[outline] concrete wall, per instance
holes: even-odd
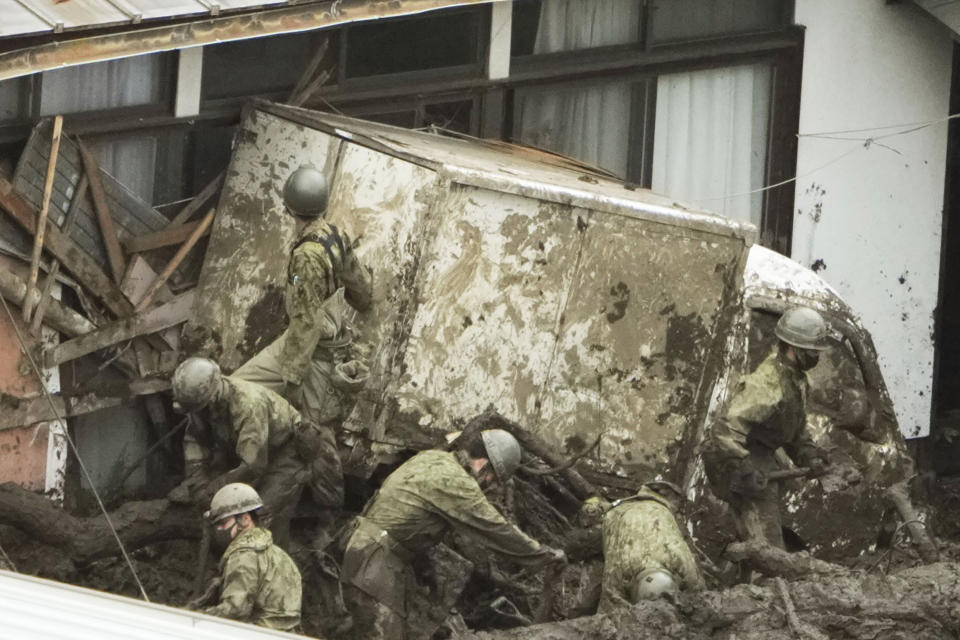
[[[835,134],[845,140],[811,137],[803,134],[853,130],[941,119],[948,115],[952,44],[949,30],[911,3],[888,4],[880,0],[796,0],[796,23],[806,27],[803,66],[795,211],[792,258],[815,269],[844,296],[873,335],[903,433],[910,438],[929,434],[933,357],[933,314],[937,303],[947,132],[946,121],[902,135],[879,138],[907,127]]]

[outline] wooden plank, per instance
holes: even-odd
[[[43,321],[47,303],[50,298],[52,286],[56,280],[60,267],[60,261],[54,258],[50,267],[45,285],[34,313],[30,328],[31,333],[37,334]],[[79,204],[85,197],[89,183],[85,175],[83,175],[71,201],[61,228],[62,233],[69,234],[73,227]]]
[[[55,257],[95,296],[112,312],[119,317],[129,316],[132,312],[133,308],[107,274],[65,234],[57,227],[47,224],[45,244],[50,253]],[[36,210],[15,192],[12,184],[4,177],[0,175],[0,206],[9,213],[14,220],[30,234],[36,234]]]
[[[151,250],[161,247],[179,244],[188,239],[200,224],[200,221],[169,227],[160,231],[128,238],[122,243],[127,254],[133,254]],[[209,229],[202,234],[209,235]]]
[[[54,300],[49,303],[48,316],[48,324],[58,331],[72,337],[85,334],[96,330],[96,326],[80,314]],[[14,304],[22,307],[23,302],[26,291],[26,282],[8,269],[0,269],[0,295]],[[35,297],[38,293],[34,289],[32,293]]]
[[[121,291],[133,305],[136,305],[143,299],[158,275],[141,255],[134,255],[129,263],[127,271],[121,284]],[[167,287],[162,287],[154,297],[160,304],[166,302],[175,297]]]
[[[124,255],[117,237],[103,185],[101,181],[100,170],[98,163],[83,143],[78,141],[78,146],[89,183],[89,187],[103,240],[106,248],[110,267],[115,281],[118,285],[122,280],[125,269],[125,262]]]
[[[51,399],[60,417],[64,418],[91,413],[95,411],[128,403],[132,396],[144,395],[162,392],[170,388],[169,377],[132,380],[113,391],[111,395],[90,393],[77,397],[71,397],[68,408],[61,394],[52,394]],[[46,397],[40,396],[34,398],[22,400],[15,406],[5,406],[4,411],[0,412],[0,430],[17,428],[56,419],[54,414]]]
[[[63,122],[62,116],[56,116],[54,120],[51,144],[51,151],[49,155],[41,208],[39,214],[37,226],[37,231],[34,235],[34,242],[29,275],[27,283],[27,292],[22,309],[22,317],[25,322],[29,322],[33,304],[33,297],[30,295],[36,285],[39,271],[39,263],[42,251],[47,223],[50,199],[53,187]]]
[[[221,189],[225,176],[225,171],[222,172],[197,194],[170,222],[169,227],[174,227],[183,225],[211,199]]]
[[[143,309],[147,307],[157,291],[164,285],[170,276],[183,260],[204,233],[208,231],[216,211],[215,209],[211,209],[205,216],[198,226],[183,245],[179,249],[151,287],[141,302],[136,305],[135,312],[139,312]]]
[[[44,360],[46,366],[55,366],[112,345],[171,327],[186,321],[193,304],[195,292],[191,290],[157,307],[139,315],[114,322],[89,333],[59,344],[46,352]]]

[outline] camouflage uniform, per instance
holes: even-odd
[[[362,312],[370,308],[372,296],[372,280],[369,270],[360,263],[354,253],[349,236],[322,218],[317,218],[304,229],[291,253],[285,297],[289,326],[281,336],[235,372],[234,376],[260,384],[280,393],[288,387],[290,400],[317,425],[344,418],[351,404],[351,394],[336,383],[333,371],[336,365],[353,357],[350,347],[351,336],[347,324],[352,308]]]
[[[230,542],[219,563],[222,581],[219,604],[202,610],[208,614],[248,622],[264,627],[284,631],[295,631],[300,624],[301,602],[301,576],[292,559],[281,549],[273,543],[270,531],[255,527],[241,533]]]
[[[809,465],[814,458],[825,458],[807,430],[805,408],[807,385],[805,374],[782,360],[779,349],[775,347],[771,354],[753,371],[741,380],[730,402],[726,415],[713,426],[704,449],[706,469],[715,493],[729,502],[737,517],[741,538],[761,538],[780,548],[784,547],[779,510],[780,492],[779,482],[770,482],[758,495],[748,496],[730,491],[730,478],[751,469],[766,474],[780,469],[774,453],[781,447],[794,462],[801,466]]]
[[[356,623],[355,631],[358,638],[410,638],[415,630],[429,637],[431,630],[413,629],[411,609],[423,589],[417,582],[412,567],[449,532],[454,531],[468,540],[520,564],[541,565],[550,559],[550,551],[506,521],[488,501],[476,481],[465,469],[465,454],[430,450],[419,453],[393,472],[366,508],[348,542],[343,561],[343,582],[347,585],[346,596]]]
[[[184,438],[184,452],[188,475],[209,467],[217,470],[234,469],[244,462],[248,476],[244,478],[231,478],[229,470],[223,480],[249,482],[257,489],[272,514],[271,526],[279,544],[288,545],[289,521],[304,484],[308,483],[315,503],[324,509],[340,509],[343,501],[343,483],[341,465],[332,430],[301,421],[300,413],[278,394],[253,383],[227,376],[223,378],[223,393],[202,411],[201,415],[208,424],[206,430],[189,428]]]
[[[603,521],[603,540],[604,562],[601,597],[598,613],[608,612],[629,598],[630,585],[636,575],[647,569],[663,568],[675,575],[681,589],[699,590],[706,586],[694,557],[675,518],[668,501],[644,486],[636,496],[619,502],[605,514]]]

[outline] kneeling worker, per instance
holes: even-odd
[[[402,639],[425,631],[412,628],[408,621],[408,605],[421,589],[411,567],[449,532],[454,531],[475,543],[516,563],[532,566],[566,562],[564,552],[544,546],[507,521],[485,497],[484,492],[496,482],[505,482],[519,466],[521,455],[519,443],[508,431],[493,429],[474,434],[458,451],[429,450],[421,452],[397,468],[384,482],[378,493],[367,506],[347,544],[342,567],[342,580],[346,585],[345,598],[354,618],[356,637]]]
[[[209,511],[205,515],[214,525],[214,542],[225,549],[220,562],[221,581],[219,605],[202,609],[203,613],[255,624],[263,627],[284,631],[293,631],[299,626],[301,610],[301,575],[289,555],[273,543],[271,533],[259,527],[257,511],[264,505],[253,487],[242,483],[233,483],[223,487],[212,498]]]
[[[704,580],[691,550],[674,516],[682,497],[680,489],[672,483],[664,481],[652,481],[644,484],[635,496],[616,501],[603,517],[603,538],[604,566],[601,597],[598,612],[605,613],[625,602],[632,604],[645,599],[653,599],[682,590],[699,590],[705,587]]]

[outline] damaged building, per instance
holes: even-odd
[[[355,319],[371,374],[338,437],[347,478],[347,511],[358,512],[384,474],[418,450],[440,446],[446,434],[491,409],[527,435],[529,475],[519,478],[517,524],[561,547],[580,503],[595,492],[617,499],[656,477],[684,487],[686,528],[709,564],[736,541],[729,515],[708,487],[700,454],[707,433],[738,379],[757,364],[774,343],[773,324],[789,305],[818,309],[828,319],[836,347],[810,375],[809,422],[818,442],[859,477],[838,484],[793,480],[785,484],[784,533],[790,550],[812,552],[810,572],[832,576],[838,565],[860,568],[888,559],[894,539],[908,560],[932,561],[928,532],[947,538],[958,532],[947,514],[953,502],[958,232],[948,224],[958,201],[950,179],[958,150],[952,115],[960,106],[952,13],[933,1],[820,0],[339,0],[335,2],[0,0],[0,480],[41,495],[104,540],[90,518],[104,505],[125,513],[120,535],[147,552],[196,562],[195,545],[149,551],[161,534],[184,529],[185,513],[164,512],[156,534],[142,534],[136,521],[183,478],[182,417],[171,410],[169,376],[189,355],[212,358],[232,372],[283,332],[287,322],[282,295],[296,227],[285,213],[279,187],[294,168],[309,162],[331,181],[329,218],[356,237],[355,251],[372,268],[373,311]],[[23,533],[50,547],[70,536],[42,516],[0,515],[0,541],[24,570],[132,595],[138,595],[101,545],[63,543],[71,559],[43,560]],[[861,593],[864,603],[884,590],[904,594],[907,604],[888,629],[957,629],[949,616],[931,616],[914,586],[957,574],[953,564],[876,585],[844,574],[825,588]],[[765,629],[778,614],[740,590],[685,606],[710,610],[715,619],[688,617],[688,638],[729,630],[738,610]],[[593,616],[579,624],[596,563],[566,576],[554,633],[597,633],[618,626],[617,615]],[[857,606],[826,605],[799,574],[793,596],[802,613],[824,607],[839,619]],[[679,613],[647,609],[629,614],[634,627],[664,630]],[[463,611],[470,628],[515,626],[517,616]],[[468,584],[483,605],[503,586],[495,569]],[[8,484],[0,505],[46,514]],[[182,587],[157,587],[169,605],[196,588],[193,574]],[[909,485],[920,512],[910,519],[898,499]],[[518,586],[508,596],[528,611],[538,599]],[[955,604],[954,585],[937,596]],[[937,481],[908,484],[917,472]],[[784,627],[806,638],[794,619]]]

